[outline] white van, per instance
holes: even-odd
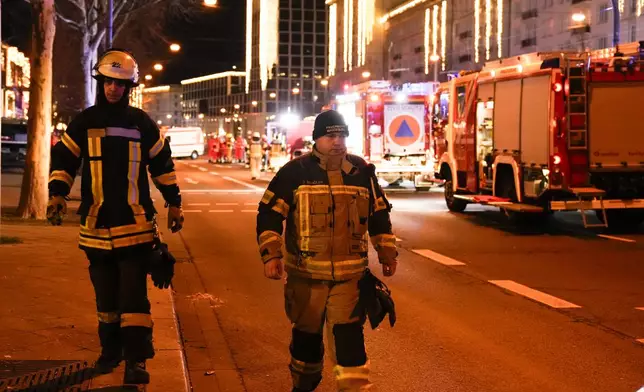
[[[204,134],[201,128],[197,127],[174,127],[162,130],[165,139],[169,139],[169,143],[172,151],[172,157],[175,158],[188,157],[195,159],[204,154]]]

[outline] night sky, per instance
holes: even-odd
[[[155,84],[177,83],[183,79],[230,70],[234,64],[238,70],[244,70],[245,38],[245,2],[240,0],[219,0],[220,5],[215,9],[199,6],[189,18],[179,17],[172,18],[165,23],[164,33],[167,39],[180,43],[183,50],[178,54],[170,54],[165,44],[160,40],[161,45],[152,45],[146,53],[134,53],[142,65],[142,75],[151,71],[145,67],[157,60],[164,63],[166,67]],[[28,54],[30,37],[30,14],[29,5],[23,0],[2,0],[2,41],[17,46]],[[57,39],[63,39],[64,29],[58,28]],[[131,37],[118,40],[128,42]]]

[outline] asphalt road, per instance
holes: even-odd
[[[578,214],[559,215],[543,227],[513,227],[494,209],[469,205],[465,214],[448,213],[439,190],[430,193],[388,192],[393,208],[393,226],[401,247],[398,274],[387,281],[397,304],[398,321],[393,329],[385,323],[377,330],[366,329],[367,345],[377,391],[636,391],[644,385],[644,339],[644,307],[644,231],[603,237],[601,232],[583,229]],[[289,391],[290,379],[287,368],[290,327],[284,313],[282,283],[265,279],[255,240],[256,206],[268,181],[251,181],[249,172],[238,166],[213,165],[203,161],[178,161],[178,175],[185,201],[186,224],[183,234],[208,292],[216,298],[216,313],[247,391]],[[334,391],[330,369],[326,369],[321,391]],[[371,265],[380,274],[377,263]]]
[[[453,214],[446,210],[440,189],[426,193],[396,190],[387,193],[393,207],[394,232],[399,239],[399,267],[396,276],[386,280],[396,301],[398,321],[394,328],[385,323],[375,332],[366,326],[366,341],[377,391],[577,391],[636,392],[644,385],[644,226],[638,232],[621,234],[584,229],[577,213],[558,215],[545,226],[518,227],[510,225],[496,209],[470,205],[464,214]],[[245,391],[290,391],[290,378],[287,367],[290,326],[284,314],[282,282],[265,279],[255,240],[256,206],[268,181],[250,181],[250,171],[239,166],[212,165],[204,161],[179,160],[177,167],[187,221],[182,235],[205,290],[214,297],[212,309],[222,329],[226,345],[242,377]],[[335,391],[329,367],[318,391]],[[371,268],[381,275],[376,261]],[[10,176],[2,175],[6,186]]]

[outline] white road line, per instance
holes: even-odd
[[[213,175],[219,175],[219,173],[214,171],[210,171],[210,174]]]
[[[236,183],[247,187],[252,189],[259,190],[263,190],[263,188],[247,183],[243,181],[238,180],[227,176],[223,176],[222,178]]]
[[[395,238],[396,242],[400,242],[403,241],[403,240],[396,236]]]
[[[239,205],[239,203],[216,203],[217,206],[235,206]]]
[[[608,235],[599,234],[598,237],[619,241],[630,243],[635,243],[636,241],[631,239],[614,236]]]
[[[211,204],[209,203],[187,203],[188,206],[208,206]]]
[[[644,307],[637,307],[634,309],[644,311]]]
[[[184,213],[200,213],[203,211],[201,210],[183,210]]]
[[[257,210],[241,210],[241,212],[248,213],[257,213]]]
[[[208,212],[213,213],[231,213],[235,211],[233,210],[211,210]]]
[[[209,171],[208,170],[207,168],[202,167],[198,167],[199,170],[205,172]]]
[[[447,266],[454,266],[467,265],[464,263],[448,257],[427,249],[412,249],[412,252],[416,253],[422,256]]]
[[[185,180],[185,181],[191,184],[198,184],[198,182],[193,180],[193,179],[187,177],[183,179]]]
[[[257,202],[253,203],[244,203],[245,206],[255,206],[259,204],[260,203]]]
[[[189,164],[189,166],[194,168],[198,168],[198,166],[194,164]]]
[[[256,189],[258,190],[245,190],[233,189],[229,190],[221,189],[201,189],[197,190],[193,189],[182,189],[181,192],[184,193],[198,194],[213,193],[219,193],[242,194],[260,194],[264,192],[264,190]]]
[[[554,308],[580,308],[582,307],[540,291],[531,288],[510,280],[491,280],[488,282],[497,286],[521,295],[539,302]]]

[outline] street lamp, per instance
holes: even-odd
[[[436,54],[432,54],[429,59],[433,63],[434,73],[434,80],[435,82],[438,81],[438,61],[440,60],[440,56],[439,56]]]
[[[362,73],[362,77],[365,79],[366,79],[370,78],[371,74],[369,71],[365,71]]]
[[[574,13],[571,18],[572,18],[572,21],[576,23],[581,23],[585,21],[586,17],[583,13]]]
[[[323,79],[325,80],[321,80],[320,84],[325,87],[328,86],[329,82],[327,79]]]
[[[269,97],[273,99],[276,98],[277,94],[275,92],[271,92],[269,95]]]
[[[174,43],[170,45],[170,50],[175,53],[180,51],[181,50],[181,46],[179,44],[175,43]]]
[[[257,107],[258,105],[258,101],[252,101],[251,104],[253,107]]]
[[[148,74],[146,75],[145,76],[145,80],[152,80],[153,76],[152,78],[152,75]]]
[[[198,116],[199,119],[204,119],[204,117],[205,117],[203,113],[200,113]]]
[[[154,67],[154,70],[158,71],[162,71],[163,69],[163,65],[159,63],[155,63],[157,64],[154,64],[153,69]]]
[[[226,109],[224,108],[222,108],[220,109],[221,113],[226,113]]]
[[[218,0],[204,0],[203,5],[209,7],[217,7],[218,3]]]
[[[234,107],[234,109],[240,109],[240,105],[239,104],[235,104]]]
[[[299,94],[300,92],[300,88],[296,87],[292,89],[292,93],[295,95]]]

